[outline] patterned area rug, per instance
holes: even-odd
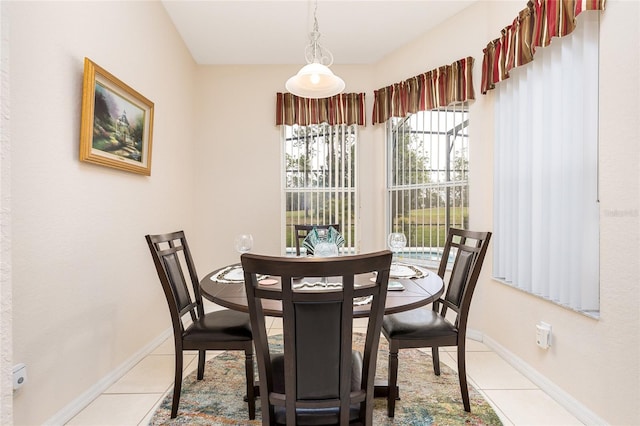
[[[373,425],[502,425],[500,419],[478,391],[469,387],[472,413],[466,413],[463,408],[458,382],[457,373],[441,362],[441,376],[434,376],[431,355],[415,349],[400,350],[398,381],[402,398],[396,402],[395,419],[389,419],[386,414],[386,398],[375,398]],[[256,421],[248,420],[247,404],[243,400],[245,386],[244,363],[244,353],[236,351],[223,353],[208,362],[205,368],[205,378],[197,382],[195,372],[184,378],[177,419],[170,419],[171,393],[166,397],[152,418],[150,425],[261,425],[260,401],[256,400]],[[376,376],[382,378],[387,376],[388,344],[381,336]],[[270,344],[276,349],[282,347],[282,335],[270,337]],[[363,334],[354,334],[354,343],[362,348]]]

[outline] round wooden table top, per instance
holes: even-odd
[[[388,290],[385,308],[385,315],[414,309],[432,303],[443,293],[444,286],[443,281],[436,272],[419,267],[424,276],[417,278],[390,278],[389,287],[396,281],[402,284],[403,290]],[[239,280],[225,280],[221,282],[217,280],[222,271],[241,266],[237,264],[218,269],[206,275],[200,282],[201,293],[204,298],[224,307],[243,312],[248,312],[248,305],[244,282]],[[279,301],[264,300],[264,315],[282,317],[281,305]],[[368,317],[371,305],[364,305],[354,306],[354,317]],[[372,276],[370,273],[356,277],[356,285],[367,283]],[[269,287],[280,289],[280,281],[274,277],[276,282],[270,279],[266,281]],[[305,278],[299,282],[316,282],[316,278]]]

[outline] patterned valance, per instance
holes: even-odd
[[[474,61],[473,57],[468,57],[419,75],[398,83],[374,91],[373,124],[383,123],[391,117],[404,117],[412,113],[429,110],[450,105],[450,104],[475,99],[472,77],[472,69]]]
[[[604,10],[606,0],[531,0],[515,19],[512,24],[502,29],[500,38],[490,41],[484,51],[482,70],[481,94],[485,94],[489,90],[494,89],[496,83],[509,78],[509,70],[528,63],[532,61],[537,47],[544,47],[550,45],[552,37],[562,37],[568,35],[575,29],[577,16],[584,10]]]
[[[277,93],[276,106],[276,125],[305,125],[327,123],[331,125],[346,124],[365,125],[365,93],[345,93],[336,95],[328,98],[314,99],[299,97],[289,93]]]

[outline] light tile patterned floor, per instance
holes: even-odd
[[[496,354],[481,343],[469,340],[467,346],[467,366],[469,382],[485,396],[502,420],[505,426],[518,425],[582,425],[582,423]],[[92,426],[104,425],[125,426],[147,425],[156,408],[173,386],[173,341],[171,337],[139,363],[124,376],[71,420],[67,425]],[[455,348],[443,350],[440,361],[457,371]],[[190,355],[185,355],[185,376],[196,368],[196,352]],[[277,334],[282,332],[282,321],[273,318],[269,334]],[[354,331],[364,331],[367,323],[357,324]],[[208,351],[208,357],[216,356],[219,352]]]

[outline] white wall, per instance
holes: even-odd
[[[197,103],[198,116],[196,134],[198,156],[196,171],[196,226],[199,233],[194,252],[200,276],[221,265],[239,261],[239,254],[233,249],[233,238],[237,233],[250,232],[254,237],[254,252],[280,255],[282,230],[281,215],[281,162],[280,129],[275,124],[276,92],[284,92],[284,81],[299,70],[299,65],[277,66],[219,66],[199,67],[197,81],[198,90]],[[365,92],[368,104],[372,105],[373,93],[366,93],[372,87],[367,66],[333,66],[334,71],[348,82],[346,92]],[[372,170],[384,175],[384,167],[363,167],[365,179],[361,180],[365,212],[364,217],[371,217],[371,183],[368,179]],[[359,133],[364,140],[360,154],[363,164],[381,164],[380,160],[371,160],[371,144],[366,135],[372,131],[364,127]],[[363,232],[365,241],[369,241],[371,232]],[[365,229],[374,225],[365,219]]]
[[[11,36],[11,135],[14,345],[13,362],[27,362],[30,383],[14,396],[15,424],[40,424],[155,338],[169,325],[164,301],[142,235],[185,227],[190,239],[200,275],[238,258],[232,247],[233,235],[244,230],[255,234],[255,251],[278,254],[281,231],[279,130],[275,127],[275,94],[297,66],[245,66],[195,67],[158,2],[10,2]],[[488,339],[523,360],[609,424],[637,424],[639,392],[638,204],[639,72],[639,2],[610,0],[602,16],[601,41],[600,184],[602,209],[601,320],[595,321],[492,281],[489,255],[472,309],[471,327],[484,333]],[[477,99],[471,107],[471,228],[492,229],[492,95],[479,94],[483,47],[526,6],[522,0],[498,2],[483,1],[371,67],[334,65],[334,70],[346,80],[348,92],[367,92],[367,125],[360,134],[362,228],[360,250],[369,251],[384,247],[384,129],[370,124],[373,90],[468,56],[475,57],[474,76]],[[148,178],[78,162],[82,58],[86,55],[156,103],[152,176]],[[554,325],[555,344],[547,353],[534,346],[534,324],[541,319]]]
[[[170,326],[167,308],[143,235],[181,229],[193,232],[194,138],[194,63],[159,2],[5,2],[10,21],[11,153],[13,272],[13,363],[24,362],[28,370],[28,383],[14,395],[13,408],[15,425],[36,425],[44,422],[156,338]],[[78,161],[83,65],[85,55],[155,103],[155,124],[153,134],[152,175],[147,177]]]
[[[8,18],[4,3],[0,2],[0,109],[1,113],[0,118],[0,424],[12,424],[12,372],[11,354],[13,350],[12,337],[12,299],[11,276],[11,243],[10,222],[11,206],[10,165],[9,123],[10,109],[9,101]]]

